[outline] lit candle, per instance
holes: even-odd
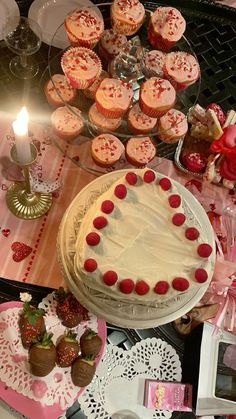
[[[20,112],[17,116],[16,120],[12,123],[15,138],[15,142],[18,162],[23,165],[30,163],[32,160],[30,142],[28,136],[28,122],[29,118],[28,113],[25,107],[23,107]]]

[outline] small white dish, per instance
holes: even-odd
[[[89,0],[35,0],[31,5],[28,13],[28,17],[34,20],[38,23],[41,28],[43,33],[42,40],[45,43],[52,46],[63,49],[69,46],[69,42],[64,28],[62,24],[66,16],[70,12],[79,7],[91,6],[95,7],[93,3]],[[58,27],[62,25],[61,28]]]
[[[3,38],[3,32],[2,30],[8,18],[12,16],[18,16],[20,15],[19,8],[15,0],[1,0],[0,3],[0,40],[4,39]]]

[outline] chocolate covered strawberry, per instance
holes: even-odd
[[[91,329],[87,329],[83,334],[80,339],[80,342],[81,352],[83,356],[91,356],[96,357],[98,354],[102,346],[102,340],[98,334],[92,330]]]
[[[22,344],[25,349],[28,349],[31,345],[33,341],[41,339],[46,329],[44,319],[45,310],[41,309],[30,306],[29,302],[25,302],[23,306],[23,311],[20,316],[19,323],[20,332],[21,336]]]
[[[36,376],[43,377],[49,374],[53,369],[56,363],[56,355],[57,355],[55,346],[52,341],[53,333],[45,333],[41,341],[36,343],[32,345],[29,351],[29,356],[30,370],[32,374]]]
[[[71,366],[74,361],[78,356],[80,348],[79,344],[76,338],[77,336],[76,334],[70,331],[66,334],[67,335],[60,337],[56,347],[57,355],[57,364],[61,367],[67,367]]]
[[[78,357],[74,362],[72,365],[71,371],[71,375],[72,381],[75,386],[82,387],[89,385],[93,378],[96,370],[96,366],[93,357]]]
[[[87,320],[88,318],[87,311],[78,301],[71,292],[66,292],[61,286],[55,294],[57,301],[56,313],[64,326],[68,328],[73,328],[77,326],[82,320]]]

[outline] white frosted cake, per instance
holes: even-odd
[[[84,285],[117,300],[143,304],[165,302],[180,294],[199,289],[205,283],[210,281],[212,272],[212,250],[213,243],[209,243],[206,234],[194,214],[190,218],[185,214],[186,206],[182,196],[172,180],[166,177],[160,178],[153,170],[143,169],[137,169],[132,172],[127,172],[111,185],[108,190],[101,194],[90,207],[81,222],[76,241],[74,263],[74,273],[82,280]]]

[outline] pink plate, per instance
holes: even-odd
[[[46,419],[56,419],[65,412],[57,402],[52,405],[47,405],[26,396],[7,386],[6,382],[0,381],[0,398],[6,403],[13,408],[31,419],[35,418]],[[99,363],[102,357],[105,345],[106,339],[106,324],[104,320],[97,319],[98,334],[102,338],[103,344],[102,348],[99,355],[96,360],[96,366]],[[9,309],[20,308],[22,307],[22,302],[12,301],[0,304],[0,312],[3,312]],[[78,392],[74,400],[76,400],[80,394],[84,391],[85,388],[78,388]]]

